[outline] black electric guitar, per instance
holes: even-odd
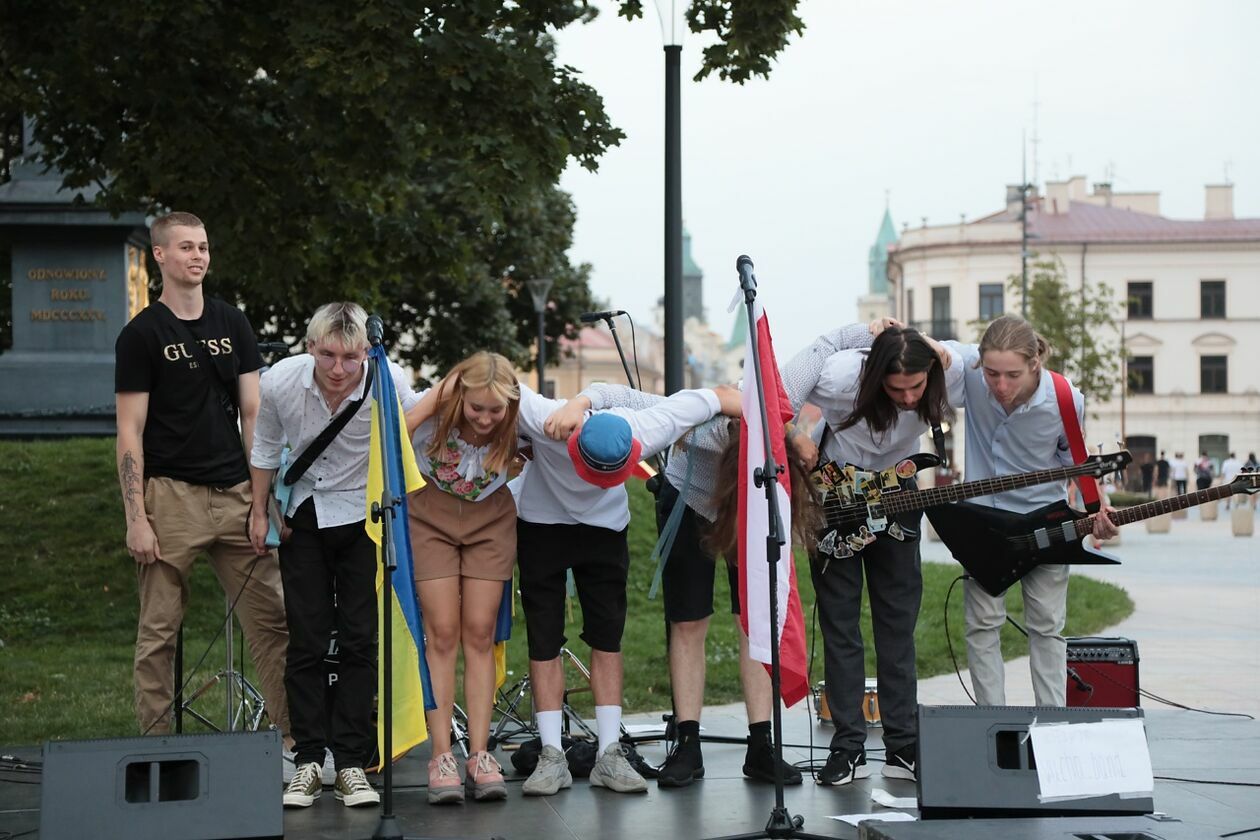
[[[1028,513],[1020,514],[968,503],[930,509],[927,514],[937,533],[972,578],[991,595],[998,596],[1038,564],[1117,564],[1119,559],[1086,544],[1085,538],[1093,532],[1094,516],[1074,510],[1062,500]],[[1239,494],[1255,494],[1260,491],[1260,471],[1240,473],[1231,483],[1118,510],[1110,515],[1116,525],[1128,524]]]
[[[839,469],[833,461],[816,469],[815,482],[821,494],[826,525],[818,533],[817,552],[820,556],[841,558],[851,556],[873,541],[876,534],[883,532],[897,540],[904,537],[897,523],[888,521],[895,514],[925,510],[975,497],[1084,476],[1098,477],[1124,468],[1133,459],[1127,450],[1092,456],[1076,465],[917,490],[903,488],[899,481],[912,477],[917,471],[940,463],[934,455],[920,453],[892,468],[875,473],[865,472],[851,466]]]

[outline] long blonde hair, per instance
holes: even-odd
[[[1030,364],[1035,362],[1038,369],[1044,367],[1052,353],[1052,349],[1044,337],[1037,333],[1027,321],[1015,315],[1004,315],[994,320],[988,327],[979,342],[979,354],[981,362],[988,351],[1012,351],[1024,357]]]
[[[454,428],[459,425],[463,417],[465,395],[472,391],[487,389],[508,406],[505,415],[495,430],[484,465],[487,472],[502,472],[507,469],[516,452],[520,391],[511,363],[502,355],[486,351],[479,351],[456,365],[445,377],[452,383],[448,395],[440,400],[436,412],[436,426],[427,451],[431,459],[437,458]]]

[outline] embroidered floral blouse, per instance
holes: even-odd
[[[439,489],[459,498],[471,501],[481,501],[506,482],[506,473],[485,471],[484,460],[488,455],[490,445],[475,447],[463,440],[453,428],[435,457],[430,458],[428,452],[434,431],[434,423],[429,419],[418,428],[413,438],[413,443],[418,465],[422,473],[436,484]]]

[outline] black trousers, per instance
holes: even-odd
[[[367,535],[362,522],[319,529],[313,501],[308,498],[287,521],[294,533],[279,551],[289,635],[285,680],[297,764],[323,763],[326,746],[332,750],[337,770],[363,766],[373,748],[372,709],[377,682],[375,636],[377,625],[375,545]],[[337,631],[339,662],[332,709],[328,710],[328,676],[325,662],[333,629]]]
[[[918,529],[920,514],[906,514],[896,519],[910,538],[901,543],[882,533],[857,556],[829,560],[811,555],[811,571],[817,598],[817,611],[824,644],[824,667],[829,707],[835,728],[830,749],[858,750],[864,747],[868,731],[862,709],[865,686],[864,644],[860,624],[864,572],[870,602],[879,702],[885,746],[889,754],[917,740],[917,685],[914,633],[922,597],[922,584]]]

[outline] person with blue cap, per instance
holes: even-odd
[[[585,414],[580,430],[559,441],[546,435],[545,421],[566,402],[540,398],[523,385],[518,433],[532,445],[532,458],[512,485],[518,508],[517,538],[522,603],[525,612],[533,701],[542,748],[538,765],[523,786],[524,795],[553,795],[573,782],[561,744],[564,675],[560,652],[567,639],[564,634],[567,572],[572,570],[583,618],[582,638],[591,648],[590,667],[600,752],[590,775],[591,785],[619,792],[644,792],[647,784],[627,759],[627,748],[620,742],[622,681],[621,641],[627,608],[626,587],[629,558],[626,538],[630,515],[624,484],[641,460],[666,449],[690,429],[720,414],[740,416],[740,392],[727,387],[681,391],[642,411],[616,409]],[[589,397],[578,396],[573,406],[589,408]]]

